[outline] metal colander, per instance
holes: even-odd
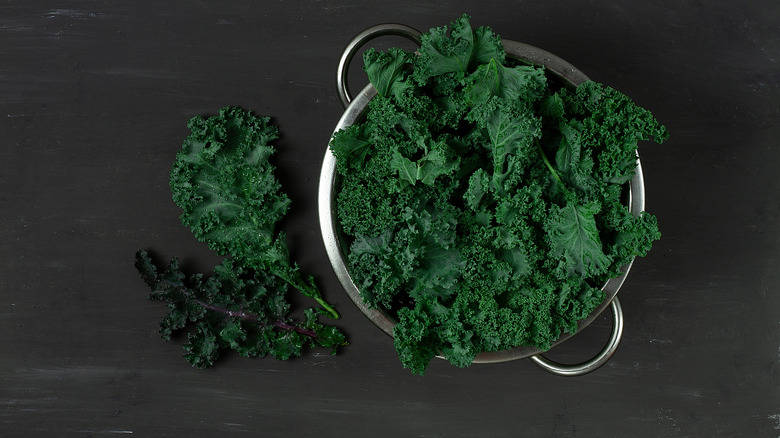
[[[318,200],[321,231],[328,256],[337,277],[352,301],[376,326],[391,336],[396,323],[391,316],[380,310],[367,307],[363,301],[346,265],[346,250],[349,246],[339,227],[334,209],[334,201],[339,185],[335,157],[327,147],[320,174]],[[559,375],[580,375],[593,371],[608,361],[616,350],[622,336],[623,314],[617,295],[631,267],[631,262],[622,267],[621,275],[606,282],[602,289],[605,294],[604,302],[586,318],[579,322],[578,332],[597,318],[607,307],[611,307],[613,318],[613,330],[605,347],[592,359],[580,364],[560,364],[545,358],[542,351],[534,347],[518,347],[500,351],[479,353],[473,363],[493,363],[528,358],[547,371]],[[386,35],[402,36],[419,44],[421,32],[410,27],[398,24],[382,24],[367,29],[354,37],[347,46],[340,60],[337,73],[337,90],[340,98],[345,107],[345,111],[334,129],[334,133],[348,126],[361,121],[367,110],[369,101],[376,95],[376,91],[370,83],[352,99],[347,86],[347,73],[350,62],[361,46],[372,39]],[[547,51],[515,41],[502,40],[507,56],[531,64],[544,66],[548,74],[565,85],[576,86],[590,79],[571,64]],[[641,165],[637,156],[636,171],[629,185],[626,201],[632,214],[637,215],[644,210],[644,183]],[[570,338],[573,334],[563,333],[553,347]]]

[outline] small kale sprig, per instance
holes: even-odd
[[[165,269],[158,269],[145,249],[136,253],[136,267],[151,291],[150,299],[168,302],[169,311],[161,323],[160,330],[164,339],[191,323],[195,326],[185,347],[187,361],[197,368],[212,366],[222,349],[232,349],[246,357],[271,355],[282,360],[299,356],[306,345],[332,348],[334,353],[339,346],[347,345],[345,336],[339,329],[317,323],[318,313],[338,319],[339,314],[322,296],[312,277],[303,277],[296,263],[290,261],[284,233],[275,229],[291,203],[274,174],[275,168],[268,159],[276,150],[270,143],[278,137],[278,131],[268,117],[258,117],[238,107],[227,107],[220,110],[219,115],[209,118],[195,117],[187,123],[191,132],[173,164],[170,181],[174,202],[183,210],[181,220],[197,238],[219,254],[228,257],[207,279],[203,274],[185,275],[175,258]],[[296,324],[288,315],[291,309],[285,297],[290,286],[317,302],[322,307],[303,311],[304,320]]]

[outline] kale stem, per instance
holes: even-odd
[[[330,313],[333,319],[339,319],[340,317],[339,313],[327,302],[323,298],[319,290],[313,285],[306,284],[300,276],[301,275],[292,275],[284,269],[272,269],[272,273],[282,279],[303,294],[303,295],[313,299],[320,304],[323,309]]]
[[[340,317],[339,313],[328,303],[322,298],[318,296],[316,297],[312,297],[314,300],[322,306],[322,308],[329,312],[333,319],[339,319]]]
[[[564,186],[562,181],[545,154],[538,139],[535,139],[536,146],[546,166],[551,173],[554,178],[559,185]]]
[[[286,323],[282,321],[274,321],[273,325],[284,330],[290,331],[294,331],[301,334],[314,338],[317,338],[317,334],[314,331],[301,328],[297,326]]]
[[[566,196],[572,196],[572,193],[565,185],[547,157],[537,137],[535,141],[538,150],[546,166],[551,173],[553,177],[558,184],[563,190]]]
[[[239,311],[235,311],[211,304],[194,297],[192,293],[181,287],[180,290],[186,297],[202,307],[206,309],[220,313],[230,317],[234,317],[259,323],[260,325],[268,324],[259,317],[255,315]],[[276,327],[288,331],[294,331],[300,334],[313,338],[317,338],[316,332],[277,320],[270,323]]]
[[[333,319],[338,319],[341,317],[334,307],[324,300],[320,291],[311,279],[308,284],[303,278],[297,268],[284,263],[274,262],[269,263],[260,257],[255,256],[245,259],[246,264],[256,269],[265,269],[271,274],[281,279],[297,290],[303,295],[315,300],[322,308],[330,314]]]

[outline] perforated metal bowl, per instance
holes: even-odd
[[[346,256],[349,245],[338,224],[334,209],[334,201],[339,185],[335,157],[327,147],[320,174],[318,200],[321,231],[327,253],[335,273],[348,295],[359,309],[378,327],[391,336],[396,322],[390,315],[378,309],[367,307],[363,301],[346,265]],[[479,353],[473,363],[494,363],[529,358],[542,368],[554,374],[571,376],[584,374],[593,371],[608,361],[616,350],[622,336],[623,316],[617,295],[634,261],[622,266],[621,275],[606,282],[602,289],[605,294],[604,302],[586,318],[579,322],[578,332],[595,320],[607,307],[611,307],[613,318],[613,328],[610,338],[602,351],[590,360],[583,363],[566,365],[551,361],[542,355],[543,351],[533,347],[518,347],[500,351]],[[351,40],[342,55],[337,72],[337,92],[346,109],[335,128],[333,133],[362,120],[368,108],[368,103],[376,94],[376,90],[369,83],[353,100],[347,88],[347,73],[350,62],[359,48],[372,39],[384,35],[398,35],[420,43],[420,32],[407,26],[398,24],[382,24],[366,29]],[[544,50],[515,41],[502,40],[507,56],[532,64],[544,66],[549,76],[567,86],[576,86],[589,80],[585,74],[564,60]],[[637,215],[644,210],[644,183],[641,165],[637,156],[636,172],[629,184],[628,205],[632,214]],[[558,345],[570,338],[573,334],[564,333],[552,346]]]

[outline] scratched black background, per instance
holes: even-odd
[[[613,437],[771,437],[780,435],[779,183],[776,176],[780,159],[780,6],[776,1],[542,1],[448,2],[447,6],[427,1],[24,1],[0,2],[0,435],[10,437],[135,435],[140,436]],[[448,23],[466,11],[475,25],[490,25],[503,37],[539,46],[571,62],[592,78],[618,88],[649,109],[670,129],[671,139],[663,145],[641,145],[649,210],[658,216],[664,235],[647,258],[638,260],[620,294],[626,318],[623,341],[611,362],[590,375],[573,378],[554,377],[527,360],[459,369],[437,359],[423,378],[402,370],[390,340],[355,309],[333,275],[319,236],[316,194],[321,157],[342,109],[334,90],[336,62],[349,39],[364,28],[381,22],[401,22],[423,30]],[[284,225],[300,268],[316,276],[329,300],[338,306],[352,345],[334,358],[321,350],[287,363],[227,355],[213,370],[195,371],[181,358],[181,341],[163,342],[156,331],[165,306],[146,300],[147,291],[133,267],[134,251],[147,247],[163,258],[179,255],[191,269],[209,269],[219,260],[181,225],[167,185],[169,168],[187,133],[186,121],[194,115],[211,115],[224,105],[238,105],[273,117],[283,134],[275,164],[294,205]],[[601,348],[611,328],[611,318],[605,315],[549,355],[553,359],[572,362],[587,359]],[[366,82],[353,68],[353,89]]]

